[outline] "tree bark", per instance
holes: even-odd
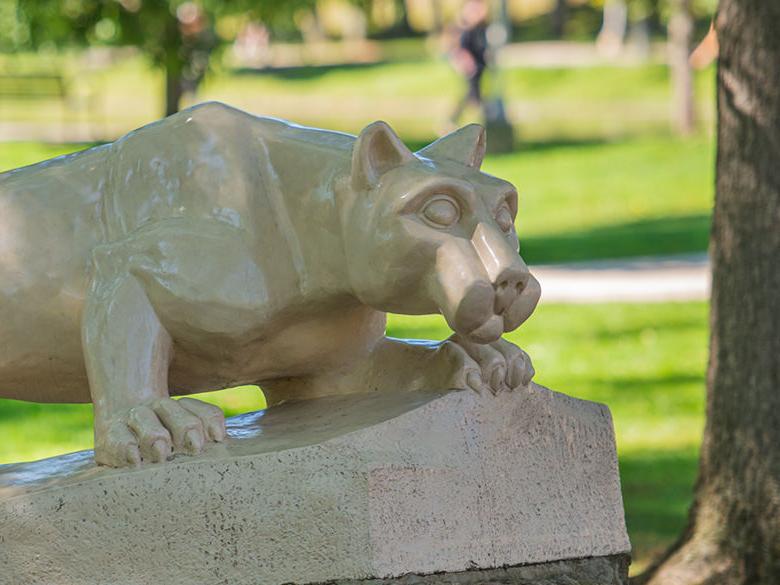
[[[163,10],[164,22],[162,41],[162,49],[158,63],[163,66],[165,77],[165,116],[169,116],[179,111],[181,100],[183,95],[182,76],[184,65],[183,61],[182,38],[179,21],[177,15],[169,10]]]
[[[568,13],[567,6],[567,0],[556,0],[554,9],[551,16],[552,26],[552,36],[557,39],[563,38]]]
[[[670,64],[672,72],[672,91],[673,95],[672,112],[675,130],[682,135],[689,135],[695,130],[695,109],[692,66],[689,61],[692,44],[692,38],[694,23],[691,8],[691,0],[674,0],[673,5],[673,10],[668,27],[668,47]]]
[[[780,2],[763,0],[722,0],[715,23],[721,47],[718,74],[718,139],[716,196],[711,243],[713,270],[710,353],[707,381],[707,415],[695,499],[684,535],[659,564],[635,581],[655,585],[773,585],[780,583],[780,90]]]
[[[176,66],[166,66],[165,73],[165,116],[169,116],[179,111],[183,92],[182,82],[180,68]]]
[[[397,26],[398,31],[404,34],[411,34],[413,31],[409,18],[406,2],[406,0],[395,0],[396,17],[398,22],[396,26]]]

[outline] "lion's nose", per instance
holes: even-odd
[[[530,276],[529,272],[525,266],[513,265],[504,269],[497,278],[493,285],[498,293],[507,292],[521,293],[527,284]]]
[[[494,311],[499,314],[509,307],[515,299],[524,289],[528,283],[530,276],[528,269],[517,252],[516,248],[512,248],[507,242],[505,238],[494,229],[484,224],[479,224],[472,237],[472,243],[480,258],[495,290],[496,294]]]
[[[518,266],[513,265],[504,269],[500,274],[494,285],[496,293],[494,309],[496,314],[502,314],[505,310],[509,308],[516,298],[525,288],[528,282],[530,275],[527,269],[522,269]]]

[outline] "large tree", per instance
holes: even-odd
[[[780,581],[780,3],[776,0],[722,0],[715,22],[719,41],[717,183],[711,246],[713,269],[710,354],[708,374],[707,415],[696,493],[687,528],[679,542],[660,563],[637,581],[660,585],[777,585]]]

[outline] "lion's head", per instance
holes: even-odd
[[[454,331],[477,343],[486,343],[498,339],[504,332],[514,330],[531,315],[540,297],[540,286],[518,254],[518,240],[514,225],[517,208],[517,193],[512,184],[479,171],[485,149],[485,131],[479,125],[468,125],[413,154],[386,123],[377,122],[362,130],[353,147],[351,172],[341,189],[348,191],[349,205],[342,208],[342,225],[351,288],[362,302],[378,310],[406,314],[442,313]]]

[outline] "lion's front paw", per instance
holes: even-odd
[[[462,348],[479,367],[479,371],[469,373],[467,381],[469,387],[479,391],[486,389],[495,394],[502,391],[509,391],[519,388],[528,386],[535,373],[529,357],[524,351],[515,345],[503,339],[487,344],[478,344],[467,341],[457,334],[451,337],[449,341]]]
[[[190,398],[175,400],[165,398],[130,409],[125,415],[104,424],[96,423],[95,438],[95,458],[98,463],[114,467],[136,466],[142,462],[163,462],[170,458],[174,451],[193,455],[199,453],[207,441],[222,441],[226,435],[224,415],[218,407]]]

